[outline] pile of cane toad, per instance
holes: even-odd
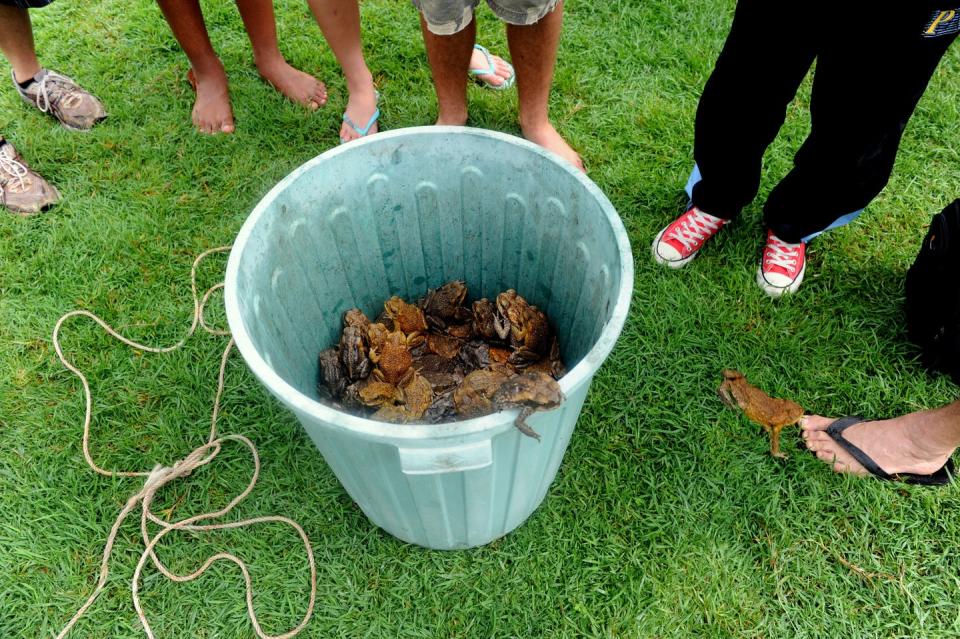
[[[508,408],[521,408],[515,424],[526,435],[540,439],[524,420],[535,411],[556,408],[564,399],[557,380],[565,374],[557,339],[545,314],[511,289],[499,294],[493,302],[485,298],[466,304],[468,291],[464,281],[453,281],[431,291],[413,304],[395,296],[384,302],[384,311],[372,323],[360,309],[351,309],[344,314],[344,326],[338,345],[319,354],[320,382],[317,387],[321,398],[339,408],[383,421],[399,423],[438,423],[480,416]]]

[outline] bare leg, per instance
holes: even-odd
[[[34,47],[31,21],[27,10],[3,5],[0,8],[0,48],[12,67],[16,78],[18,82],[25,82],[37,74],[41,69]]]
[[[942,408],[912,413],[893,419],[855,424],[844,431],[844,437],[865,452],[888,474],[904,473],[929,474],[937,471],[944,464],[960,443],[960,400]],[[865,476],[869,473],[823,431],[835,420],[817,416],[808,416],[802,422],[803,434],[808,449],[816,453],[818,458],[832,465],[835,471]]]
[[[580,169],[584,169],[581,158],[557,132],[548,119],[548,101],[562,25],[563,7],[561,1],[553,11],[534,24],[525,26],[507,25],[508,41],[517,76],[520,124],[524,137],[560,155]]]
[[[199,131],[210,134],[219,132],[230,133],[234,131],[234,123],[229,97],[226,73],[210,42],[198,0],[157,0],[160,7],[174,35],[190,61],[191,67],[190,78],[195,87],[197,97],[191,118]]]
[[[235,0],[253,49],[254,60],[261,77],[288,98],[311,109],[316,109],[326,103],[327,94],[325,85],[314,77],[291,66],[282,55],[278,46],[273,0]]]
[[[362,52],[360,18],[357,0],[308,0],[309,5],[328,43],[342,68],[347,86],[349,97],[345,112],[351,120],[360,126],[365,126],[376,110],[376,92],[372,75],[367,66]],[[341,128],[340,135],[341,139],[349,141],[360,136],[344,122]],[[368,134],[378,131],[375,124]]]
[[[474,19],[458,33],[448,36],[438,36],[429,31],[426,22],[421,15],[421,27],[438,101],[438,115],[437,124],[446,125],[464,125],[468,118],[466,92],[469,66],[475,38],[476,27]]]

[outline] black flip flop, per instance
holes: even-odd
[[[941,486],[952,482],[954,474],[954,467],[952,459],[948,459],[944,466],[931,475],[921,475],[910,473],[889,474],[879,467],[876,462],[863,451],[844,437],[843,433],[847,428],[863,421],[863,417],[849,416],[834,421],[825,431],[830,437],[861,464],[866,470],[879,479],[887,481],[902,481],[909,484]]]

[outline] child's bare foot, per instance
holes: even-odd
[[[347,121],[343,122],[340,132],[340,138],[342,142],[347,142],[364,136],[354,127],[366,127],[377,110],[377,94],[371,78],[368,82],[364,82],[359,86],[354,88],[348,85],[349,97],[344,115],[356,126],[351,126]],[[378,131],[378,126],[375,121],[364,135],[372,135]]]
[[[258,70],[262,78],[289,99],[314,110],[325,104],[327,100],[327,92],[325,84],[312,76],[293,67],[282,58],[257,64]]]
[[[556,153],[568,161],[580,170],[585,172],[585,167],[579,155],[559,134],[549,122],[538,125],[525,127],[521,124],[522,133],[526,139]]]
[[[222,65],[203,72],[192,69],[188,72],[188,80],[196,92],[196,99],[192,114],[192,120],[197,129],[202,133],[208,134],[223,133],[232,133],[234,129],[234,122],[230,102],[226,75]]]

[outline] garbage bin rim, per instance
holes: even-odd
[[[467,420],[441,424],[390,424],[369,419],[335,409],[301,392],[277,374],[258,352],[243,322],[236,286],[240,266],[241,252],[254,228],[276,198],[302,175],[321,162],[365,146],[382,144],[393,139],[427,134],[431,135],[456,134],[495,139],[523,148],[556,164],[579,183],[597,200],[613,231],[618,248],[620,267],[620,282],[611,315],[602,328],[598,339],[587,353],[559,382],[565,395],[588,383],[612,350],[623,328],[632,298],[634,270],[632,251],[626,230],[618,213],[601,189],[581,171],[560,156],[522,138],[499,132],[469,127],[434,125],[396,129],[360,139],[333,148],[303,163],[280,181],[260,200],[243,224],[234,241],[225,273],[224,303],[228,322],[237,347],[249,367],[271,392],[287,403],[295,411],[348,431],[372,437],[397,440],[442,439],[468,436],[490,431],[500,431],[511,427],[517,411],[505,411]]]

